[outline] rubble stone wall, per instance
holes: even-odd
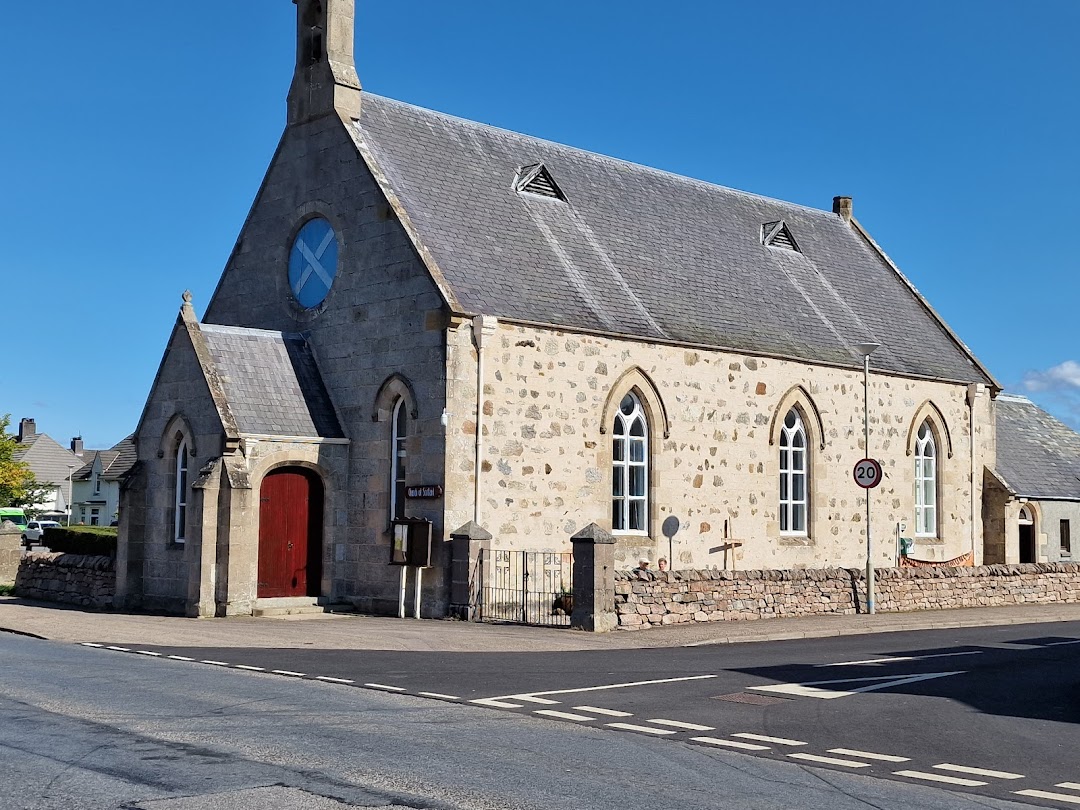
[[[826,569],[725,571],[703,570],[654,573],[615,572],[615,597],[619,628],[632,629],[689,622],[737,621],[794,616],[865,612],[865,577],[862,569],[830,568]],[[1080,603],[1080,563],[1048,563],[968,567],[889,568],[877,570],[876,611],[893,612],[1010,605],[1028,603]]]
[[[15,595],[24,598],[63,603],[102,609],[112,608],[116,582],[115,562],[112,557],[42,552],[30,554],[23,557],[16,576],[15,585]]]

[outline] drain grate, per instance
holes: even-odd
[[[743,692],[736,692],[736,693],[714,696],[710,699],[721,700],[736,703],[740,703],[758,705],[771,705],[789,702],[790,699]]]

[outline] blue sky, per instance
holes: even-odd
[[[871,3],[581,1],[515,3],[475,0],[380,3],[358,0],[357,63],[364,89],[427,107],[738,188],[825,209],[835,194],[853,195],[855,215],[1007,389],[1029,395],[1060,418],[1080,428],[1080,343],[1076,336],[1080,159],[1077,155],[1080,5],[1074,0]],[[3,378],[0,413],[37,418],[38,428],[63,442],[80,433],[91,447],[107,447],[134,430],[186,287],[202,314],[281,134],[293,61],[295,10],[289,0],[192,0],[164,3],[54,0],[35,8],[33,25],[0,26],[6,116],[0,129],[0,192]]]

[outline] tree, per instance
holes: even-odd
[[[11,419],[8,413],[0,419],[0,506],[9,507],[28,507],[42,500],[52,487],[39,483],[33,473],[26,464],[15,459],[15,454],[18,447],[17,436],[6,433]]]

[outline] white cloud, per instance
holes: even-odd
[[[1038,404],[1075,429],[1080,430],[1080,362],[1068,360],[1043,371],[1029,371],[1023,378],[1022,385],[1028,392],[1037,395]]]

